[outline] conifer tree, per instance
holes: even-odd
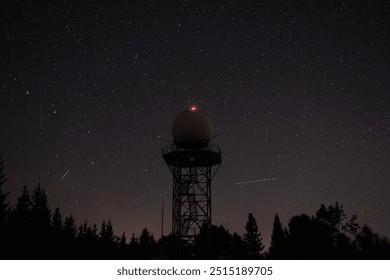
[[[54,234],[57,235],[62,232],[64,225],[62,218],[62,216],[60,212],[59,207],[56,207],[56,208],[52,217],[52,226]]]
[[[149,258],[153,256],[157,253],[157,243],[154,238],[152,234],[145,228],[144,227],[139,238],[140,258]]]
[[[235,233],[233,233],[232,238],[232,243],[231,247],[232,247],[231,257],[235,259],[244,259],[246,254],[246,252],[244,242],[242,238],[239,234]]]
[[[100,242],[102,245],[109,246],[113,244],[115,239],[115,236],[114,236],[112,223],[109,218],[107,223],[103,220],[100,233]]]
[[[79,257],[80,249],[80,248],[76,242],[76,232],[77,234],[76,222],[72,214],[70,216],[66,216],[64,220],[63,228],[61,236],[62,243],[60,247],[64,249],[62,251],[61,253],[64,259],[65,258],[70,258],[70,259]]]
[[[126,249],[127,248],[126,237],[125,232],[123,232],[120,239],[119,243],[119,247],[123,249]]]
[[[152,244],[156,242],[154,238],[147,229],[148,228],[144,228],[141,233],[139,240],[139,242],[141,245],[142,246]]]
[[[262,240],[261,233],[258,232],[258,226],[256,220],[253,216],[252,213],[249,213],[248,218],[248,220],[245,227],[246,231],[244,234],[243,240],[245,245],[246,251],[248,258],[253,259],[258,259],[263,257],[264,256],[263,251],[265,246],[263,245]]]
[[[25,228],[30,224],[31,220],[31,202],[30,193],[26,185],[22,188],[22,192],[20,196],[18,197],[17,202],[15,206],[12,210],[10,216],[10,221],[13,227],[14,226]]]
[[[81,240],[85,238],[87,234],[88,228],[88,224],[86,220],[85,220],[83,224],[80,224],[77,230],[77,238]]]
[[[41,186],[39,182],[37,186],[33,191],[31,198],[31,228],[30,232],[31,240],[31,247],[32,249],[31,253],[35,255],[35,258],[42,259],[47,259],[48,257],[54,249],[50,241],[51,237],[51,216],[52,218],[50,207],[49,209],[47,197],[45,190]]]
[[[58,207],[57,206],[52,216],[50,236],[49,238],[52,251],[52,256],[53,256],[57,258],[63,258],[64,245],[63,241],[63,236],[64,222],[62,218],[62,216]]]
[[[72,215],[65,217],[63,232],[65,236],[66,239],[70,241],[71,240],[75,239],[77,230],[76,229],[76,223],[74,218]]]
[[[9,211],[9,205],[6,201],[6,199],[9,193],[3,191],[3,186],[6,180],[4,170],[4,161],[0,156],[0,236],[2,235],[5,228],[5,224]]]
[[[34,224],[34,228],[41,234],[45,234],[49,231],[51,223],[51,211],[48,204],[47,196],[45,190],[41,186],[39,182],[37,186],[33,191],[31,198],[31,209],[32,221]]]
[[[127,240],[125,232],[123,232],[119,240],[118,245],[118,255],[121,259],[125,259],[127,258],[129,254],[128,253],[129,245],[127,244]]]
[[[0,248],[2,248],[0,254],[0,259],[1,257],[5,258],[8,252],[9,242],[8,237],[10,233],[6,225],[7,220],[9,213],[9,205],[6,201],[7,195],[8,197],[8,192],[4,192],[3,190],[3,186],[6,180],[4,170],[4,162],[2,158],[0,156]]]
[[[9,218],[7,222],[7,225],[9,229],[9,243],[8,247],[12,250],[9,250],[10,258],[29,258],[29,254],[32,252],[31,247],[31,235],[25,233],[30,233],[32,225],[31,222],[31,202],[29,190],[28,190],[26,184],[22,190],[21,194],[18,198],[16,204],[12,209],[9,215]]]
[[[273,228],[271,238],[271,244],[269,249],[269,253],[268,255],[270,259],[284,259],[288,258],[288,244],[286,235],[279,218],[278,214],[275,214],[273,225]]]

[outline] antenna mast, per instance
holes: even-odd
[[[161,230],[161,237],[163,237],[164,223],[164,200],[162,200],[162,215]]]

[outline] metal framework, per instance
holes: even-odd
[[[174,236],[191,244],[199,233],[202,227],[209,233],[211,226],[211,183],[221,163],[221,153],[218,145],[209,145],[202,149],[194,150],[185,149],[181,148],[177,145],[171,145],[163,149],[163,156],[173,176],[172,222],[172,232]],[[209,242],[209,235],[206,240]]]

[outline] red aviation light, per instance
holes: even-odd
[[[191,111],[196,111],[197,109],[198,108],[194,105],[191,105],[190,110]]]

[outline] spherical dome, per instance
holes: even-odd
[[[187,110],[179,114],[176,118],[173,123],[172,130],[173,137],[176,144],[184,148],[191,149],[203,148],[203,147],[207,146],[212,135],[212,124],[210,120],[207,115],[203,111],[198,110],[195,106],[191,106],[190,110]]]

